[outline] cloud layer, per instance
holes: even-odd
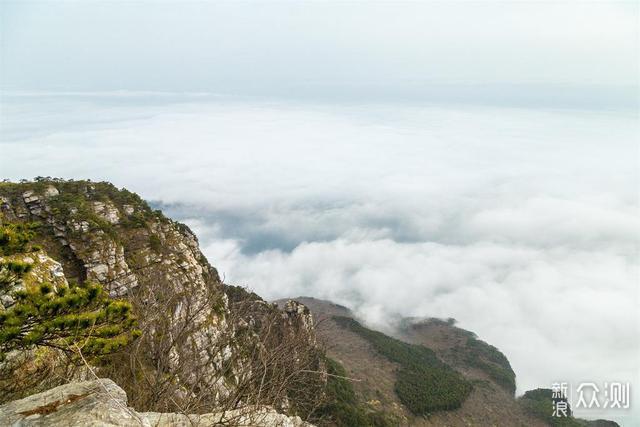
[[[638,124],[633,114],[489,108],[382,105],[335,106],[286,103],[257,103],[205,97],[120,96],[15,98],[4,104],[0,167],[3,177],[15,179],[42,175],[109,180],[140,193],[194,228],[209,259],[231,283],[246,285],[267,298],[307,295],[330,299],[354,308],[369,323],[383,327],[396,315],[453,317],[507,354],[517,372],[519,392],[556,381],[633,381],[632,388],[639,385],[638,243],[640,236],[638,197]]]

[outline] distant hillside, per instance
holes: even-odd
[[[512,397],[516,391],[515,374],[507,358],[495,347],[477,338],[474,333],[455,327],[453,319],[446,321],[432,318],[423,320],[415,319],[406,319],[401,323],[399,333],[400,337],[410,342],[424,345],[434,350],[442,360],[464,373],[466,377],[477,380],[488,380],[498,385]]]
[[[574,419],[558,420],[550,417],[551,399],[545,394],[527,394],[519,399],[515,399],[515,375],[507,358],[496,348],[478,339],[472,332],[456,327],[453,320],[427,319],[403,319],[393,338],[367,328],[355,320],[354,314],[346,307],[315,298],[299,297],[295,299],[309,308],[315,318],[318,339],[326,346],[328,355],[344,366],[346,374],[353,379],[353,387],[360,402],[370,408],[393,415],[397,425],[420,426],[616,426],[609,421],[587,421]],[[444,388],[451,392],[464,389],[464,383],[471,386],[469,393],[460,395],[460,404],[438,410],[425,410],[410,403],[397,388],[414,356],[427,370],[433,366],[444,371],[453,370],[460,375],[460,380],[442,383],[427,374],[421,377],[424,382],[420,386],[440,391]],[[418,378],[421,374],[413,372],[413,378]],[[434,363],[432,356],[439,360]]]

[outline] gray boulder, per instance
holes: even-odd
[[[190,415],[174,413],[140,413],[127,406],[127,394],[110,379],[99,380],[70,383],[18,400],[0,406],[0,427],[26,427],[30,426],[73,427],[105,427],[109,426],[140,427],[196,427],[229,425],[299,427],[314,427],[298,418],[283,415],[268,407],[252,407],[221,413],[212,413],[200,415]]]

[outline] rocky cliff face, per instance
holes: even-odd
[[[57,258],[61,259],[68,276],[78,280],[92,280],[103,284],[113,296],[122,296],[140,285],[146,286],[155,281],[162,281],[164,285],[179,289],[188,285],[191,291],[221,290],[221,284],[216,270],[211,267],[199,249],[196,237],[186,226],[169,220],[159,212],[153,210],[136,195],[125,190],[119,191],[109,183],[73,182],[41,182],[18,184],[5,184],[0,187],[0,211],[7,220],[34,221],[42,223],[41,243]]]
[[[151,208],[134,193],[116,189],[112,184],[83,181],[42,180],[36,182],[0,183],[0,221],[40,223],[36,241],[44,249],[30,256],[36,266],[25,281],[50,282],[57,280],[100,282],[113,298],[123,298],[132,302],[143,334],[128,354],[119,356],[100,368],[102,372],[119,382],[133,397],[134,406],[155,410],[171,410],[174,402],[200,402],[194,411],[202,412],[221,402],[230,407],[265,403],[278,405],[282,410],[294,410],[295,404],[283,391],[281,395],[266,392],[269,386],[276,389],[275,380],[256,395],[248,393],[268,349],[282,353],[280,364],[282,370],[296,367],[296,360],[284,364],[287,355],[314,353],[315,341],[310,313],[301,306],[282,311],[241,289],[224,285],[199,248],[197,238],[187,226],[173,221]],[[298,349],[283,351],[282,341]],[[269,378],[277,376],[269,371]]]
[[[37,222],[41,224],[38,236],[39,243],[53,256],[60,260],[69,280],[99,282],[114,297],[126,297],[146,305],[162,301],[167,303],[164,315],[169,316],[171,324],[190,323],[191,336],[183,338],[198,350],[205,336],[221,334],[228,326],[225,321],[229,313],[226,296],[216,270],[211,267],[199,249],[197,239],[187,227],[167,219],[159,212],[155,212],[134,194],[116,189],[111,184],[83,182],[36,182],[20,184],[5,184],[0,187],[0,212],[7,221]],[[179,348],[171,348],[173,362],[177,364],[191,355],[180,354]],[[187,306],[208,306],[196,315],[185,312]]]

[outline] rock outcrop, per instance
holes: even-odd
[[[127,394],[110,379],[96,380],[70,383],[18,400],[0,406],[0,427],[18,426],[22,427],[37,426],[62,427],[105,427],[109,426],[132,427],[189,427],[227,425],[273,426],[290,427],[313,427],[308,423],[304,422],[298,417],[291,417],[278,413],[269,407],[255,407],[221,413],[193,414],[138,412],[127,406]]]
[[[119,190],[110,184],[81,181],[60,182],[6,183],[0,187],[0,214],[6,221],[39,223],[37,242],[43,246],[49,254],[61,262],[68,279],[79,282],[92,281],[101,284],[115,298],[137,299],[144,306],[164,304],[171,324],[189,323],[191,333],[183,339],[190,344],[170,349],[172,363],[179,364],[200,354],[206,358],[205,338],[214,337],[226,332],[229,309],[224,289],[217,272],[208,262],[200,250],[195,236],[188,228],[165,217],[158,211],[154,211],[136,195],[125,190]],[[196,316],[187,311],[196,306],[203,307]],[[222,384],[218,384],[220,394],[226,393]],[[218,366],[226,360],[215,360]]]
[[[165,402],[198,401],[198,413],[213,408],[269,404],[289,413],[301,413],[285,387],[272,380],[267,384],[274,389],[269,394],[260,386],[260,393],[253,394],[251,390],[258,370],[264,369],[264,359],[275,350],[279,355],[277,371],[269,374],[278,381],[288,381],[303,369],[298,365],[302,359],[318,368],[322,363],[304,359],[300,356],[317,354],[313,323],[310,312],[301,305],[293,304],[284,312],[242,289],[225,285],[199,249],[197,238],[187,226],[171,220],[129,191],[119,190],[110,184],[85,181],[42,180],[22,183],[0,183],[0,222],[40,224],[34,243],[43,249],[28,255],[35,267],[23,281],[36,283],[77,282],[98,282],[112,297],[129,300],[143,332],[131,353],[101,368],[129,393],[132,405],[145,410],[171,411],[182,406]],[[25,390],[20,390],[4,399],[12,399],[45,389],[29,385]],[[144,387],[153,391],[135,389],[141,386],[137,375],[145,378]],[[127,370],[130,363],[135,363],[136,375]],[[66,380],[87,378],[67,375]],[[65,381],[61,377],[56,385]]]
[[[197,239],[187,227],[165,218],[161,213],[154,211],[136,195],[125,190],[120,191],[108,183],[75,182],[8,184],[0,188],[0,212],[7,220],[36,221],[42,224],[45,237],[43,244],[54,254],[59,254],[67,272],[79,280],[92,280],[103,284],[113,296],[122,296],[140,285],[147,285],[152,281],[162,281],[174,288],[183,288],[187,282],[195,291],[209,288],[222,287],[216,270],[211,267],[199,249]]]

